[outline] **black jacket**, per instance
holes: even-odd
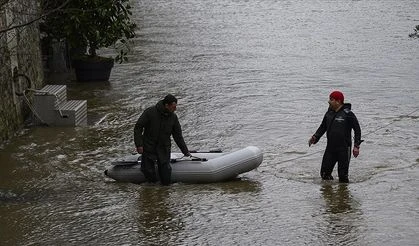
[[[351,104],[347,103],[337,112],[330,109],[325,114],[321,124],[314,135],[317,143],[324,133],[327,132],[327,149],[334,149],[342,147],[351,147],[352,143],[351,130],[353,129],[355,134],[354,139],[354,144],[358,147],[361,143],[361,129],[358,121],[355,115],[351,110]]]
[[[156,105],[146,109],[139,118],[134,129],[134,139],[136,147],[144,147],[144,154],[146,154],[161,158],[165,160],[170,160],[171,142],[170,136],[172,135],[174,140],[184,155],[189,152],[182,135],[181,127],[176,114],[170,112],[165,109],[162,101],[159,101]]]

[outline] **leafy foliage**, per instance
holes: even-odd
[[[126,60],[127,41],[135,36],[135,31],[136,25],[131,21],[130,17],[132,16],[131,7],[128,0],[59,0],[55,1],[44,2],[44,9],[48,10],[55,9],[61,6],[61,8],[46,16],[40,28],[46,36],[51,39],[62,40],[66,39],[71,47],[88,47],[88,54],[91,58],[97,56],[97,50],[101,48],[113,46],[117,44],[120,46],[118,54],[115,60],[119,62]]]

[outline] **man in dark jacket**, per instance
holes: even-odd
[[[332,172],[337,161],[338,164],[338,170],[339,182],[345,183],[349,183],[348,174],[349,165],[351,154],[352,138],[351,131],[354,130],[354,147],[352,152],[355,158],[359,155],[359,150],[361,142],[361,129],[358,121],[355,115],[351,110],[351,104],[348,103],[344,104],[344,95],[339,91],[333,91],[329,97],[329,109],[324,116],[321,124],[314,135],[309,140],[309,146],[317,143],[324,133],[327,133],[327,146],[323,158],[320,173],[323,180],[333,180]]]
[[[158,167],[158,174],[163,185],[170,185],[171,181],[171,168],[170,164],[171,142],[170,136],[172,136],[177,145],[185,156],[191,156],[183,138],[180,124],[177,115],[173,112],[176,110],[177,100],[173,95],[169,94],[154,106],[147,108],[138,119],[134,129],[134,139],[138,154],[142,154],[141,165],[141,170],[148,181],[154,183],[158,181],[158,178],[156,174],[155,165]]]

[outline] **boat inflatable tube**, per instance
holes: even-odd
[[[193,157],[185,157],[180,153],[171,153],[172,182],[193,183],[209,183],[225,181],[232,179],[243,173],[248,172],[258,167],[263,162],[263,154],[261,150],[255,146],[251,146],[229,153],[198,152],[192,153]],[[119,182],[142,183],[147,181],[141,171],[141,155],[138,154],[125,157],[121,160],[112,163],[112,166],[105,171],[105,175]]]

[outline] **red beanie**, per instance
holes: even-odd
[[[342,104],[344,101],[344,96],[342,92],[338,91],[334,91],[330,94],[329,98],[332,98],[336,100],[341,102]]]

